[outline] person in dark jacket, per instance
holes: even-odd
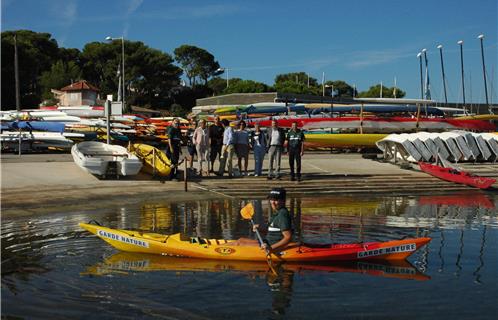
[[[176,178],[177,174],[177,169],[179,160],[179,156],[181,151],[181,132],[179,128],[180,122],[178,118],[175,118],[172,123],[170,127],[169,126],[167,130],[168,140],[168,147],[166,151],[166,155],[170,160],[172,164],[172,167],[169,178],[172,179]]]
[[[221,162],[222,153],[221,152],[223,144],[223,138],[224,128],[220,120],[220,116],[216,116],[213,124],[209,126],[210,154],[210,169],[209,167],[210,172],[214,172],[214,164],[218,156]]]
[[[267,139],[266,135],[260,128],[259,123],[256,122],[254,125],[255,130],[251,134],[250,144],[254,154],[255,164],[254,172],[254,176],[262,176],[262,168],[264,159],[267,149]]]
[[[289,158],[290,171],[291,175],[291,181],[294,181],[296,178],[296,172],[297,170],[297,180],[301,182],[301,159],[304,153],[304,143],[305,137],[302,131],[297,128],[297,122],[293,122],[291,128],[287,134],[286,138]],[[294,165],[296,162],[296,171]]]

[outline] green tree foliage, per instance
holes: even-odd
[[[72,62],[76,64],[79,67],[81,67],[81,51],[75,48],[59,48],[59,59],[66,63]]]
[[[276,91],[283,93],[322,95],[322,86],[317,80],[303,72],[280,74],[275,77],[275,83],[272,87],[256,81],[231,78],[227,89],[225,77],[217,77],[216,70],[220,67],[213,55],[204,49],[188,45],[182,45],[174,50],[174,61],[171,55],[149,47],[141,42],[125,41],[125,69],[126,103],[170,110],[175,103],[175,110],[181,109],[186,112],[195,105],[195,99],[201,98],[215,94],[240,93],[252,93]],[[43,98],[50,98],[50,89],[58,89],[78,79],[85,79],[99,88],[102,97],[108,94],[117,94],[119,83],[118,72],[121,68],[122,58],[122,44],[120,39],[109,43],[93,42],[86,44],[82,52],[73,48],[59,48],[57,42],[47,33],[38,33],[28,30],[2,31],[1,48],[1,97],[2,109],[15,108],[14,53],[13,35],[17,36],[21,100],[22,108],[36,107]],[[354,88],[342,80],[328,81],[325,95],[331,95],[332,86],[336,97],[352,97]],[[365,97],[380,97],[380,85],[376,85],[356,96]],[[394,88],[383,87],[383,97],[394,97]],[[191,87],[180,86],[180,77],[184,71]],[[405,92],[396,88],[396,98],[405,97]],[[181,67],[173,65],[175,60]]]
[[[237,78],[229,79],[229,87],[224,89],[223,93],[227,94],[234,93],[257,93],[266,92],[270,91],[269,88],[266,84],[250,80],[244,80]]]
[[[1,70],[1,85],[2,109],[15,109],[15,85],[14,62],[14,42],[13,35],[17,34],[17,45],[19,68],[20,88],[21,108],[35,107],[40,103],[42,89],[39,83],[39,78],[43,72],[50,70],[53,63],[59,59],[59,49],[56,41],[47,33],[38,33],[27,30],[18,30],[16,31],[6,31],[1,33],[1,59],[2,63]]]
[[[309,80],[309,86],[312,87],[317,87],[318,85],[317,79],[316,79],[312,77],[308,77],[308,74],[304,72],[296,72],[298,73],[293,73],[281,74],[277,75],[275,79],[275,85],[286,82],[292,82],[304,84],[308,87],[308,78]]]
[[[218,62],[214,60],[214,56],[204,49],[189,45],[182,45],[174,50],[175,59],[181,66],[185,73],[191,87],[195,88],[196,85],[201,79],[206,86],[208,82],[208,79],[214,75],[216,70],[220,67]]]
[[[41,74],[40,80],[40,84],[42,88],[42,99],[51,99],[53,96],[50,89],[59,89],[81,79],[81,71],[74,61],[70,61],[66,63],[60,60],[52,65],[51,69]]]
[[[300,94],[321,95],[321,86],[319,86],[316,79],[312,77],[309,77],[309,87],[308,84],[308,75],[303,72],[296,73],[278,74],[275,78],[274,90],[279,92],[288,93]]]
[[[219,95],[223,93],[227,86],[227,80],[220,77],[214,77],[208,81],[208,86],[212,91],[214,96],[215,95]]]
[[[173,60],[171,56],[158,50],[150,48],[141,42],[125,41],[125,76],[126,100],[128,104],[147,105],[156,106],[164,103],[169,96],[170,89],[179,84],[179,78],[181,74],[181,69],[173,65]],[[83,68],[83,75],[85,79],[99,87],[103,95],[110,94],[118,94],[119,78],[118,74],[121,67],[122,53],[121,40],[116,40],[110,43],[93,42],[86,45],[83,50],[81,57]]]
[[[356,90],[351,86],[344,81],[342,80],[336,80],[334,81],[329,81],[325,82],[326,87],[325,90],[325,95],[332,95],[332,90],[334,91],[333,94],[334,97],[340,97],[340,98],[357,96],[358,94]]]
[[[304,94],[317,95],[321,95],[321,87],[319,88],[316,86],[312,86],[308,87],[307,84],[301,83],[297,83],[294,81],[286,81],[282,82],[277,82],[274,86],[275,91],[285,93]]]
[[[382,86],[382,97],[385,98],[394,98],[394,92],[397,92],[396,93],[396,98],[403,98],[406,94],[407,93],[397,87],[395,91],[395,87],[388,87]],[[364,98],[379,98],[380,96],[381,84],[376,84],[378,85],[372,86],[370,87],[368,91],[364,91],[359,94],[359,97]]]

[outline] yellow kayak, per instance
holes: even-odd
[[[462,120],[498,120],[498,115],[490,114],[480,114],[482,115],[477,115],[463,116],[455,117],[455,119]]]
[[[265,251],[258,246],[249,246],[237,245],[237,240],[209,239],[194,237],[187,241],[183,241],[179,233],[168,235],[130,230],[108,228],[103,226],[94,224],[80,223],[80,227],[94,234],[117,249],[121,251],[208,259],[248,261],[267,261],[268,257]],[[296,243],[292,243],[280,252],[272,252],[271,256],[274,261],[287,262],[349,261],[380,260],[403,260],[428,243],[430,238],[406,239],[381,242],[347,243],[315,246]]]
[[[305,146],[314,147],[376,147],[375,143],[380,140],[386,137],[388,134],[358,134],[355,133],[351,134],[305,134]]]
[[[153,174],[161,176],[169,176],[171,169],[171,163],[165,153],[158,149],[152,146],[145,144],[134,144],[130,146],[130,151],[135,154],[138,158],[142,160],[143,164],[142,170],[149,174]]]

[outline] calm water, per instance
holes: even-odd
[[[178,203],[154,200],[125,206],[117,205],[90,211],[57,212],[36,216],[2,217],[2,316],[58,319],[62,318],[135,319],[157,318],[174,319],[318,319],[344,318],[379,319],[391,318],[428,319],[496,319],[498,290],[498,216],[497,212],[498,198],[496,194],[468,193],[442,196],[390,197],[368,198],[364,196],[290,199],[286,202],[296,218],[296,236],[306,242],[331,243],[393,239],[427,235],[433,238],[431,244],[410,257],[409,262],[392,265],[375,263],[279,266],[278,277],[271,274],[265,264],[220,262],[120,253],[97,238],[81,231],[76,224],[94,219],[107,226],[167,233],[181,232],[187,235],[215,238],[234,238],[251,235],[248,223],[239,217],[238,211],[245,202],[223,199]],[[256,201],[257,219],[261,220],[268,216],[268,203]]]

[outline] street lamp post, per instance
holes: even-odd
[[[463,40],[459,40],[457,43],[460,47],[460,51],[461,69],[461,76],[462,86],[463,100],[464,110],[465,108],[466,103],[465,96],[465,88],[464,73],[463,54]]]
[[[483,40],[484,36],[485,35],[481,34],[476,38],[480,39],[481,52],[482,62],[483,71],[484,85],[485,90],[486,104],[488,105],[488,109],[491,114],[492,112],[492,111],[489,107],[488,95],[487,86],[486,72],[485,67],[484,53],[483,44]]]
[[[442,72],[443,85],[444,91],[445,101],[446,105],[448,103],[447,98],[446,82],[445,77],[444,65],[443,60],[442,45],[438,45],[437,47],[440,51],[441,68]]]
[[[331,96],[333,99],[334,95],[334,86],[333,84],[331,85],[326,85],[323,87],[327,88],[331,88]]]
[[[229,70],[231,69],[227,68],[218,68],[215,72],[215,74],[221,74],[225,72],[226,74],[226,82],[227,84],[226,86],[228,89],[229,85]]]
[[[423,82],[422,62],[422,54],[420,51],[417,55],[418,59],[419,57],[420,73],[420,86],[421,94],[421,98],[422,100],[424,95],[423,93],[424,89]]]
[[[124,113],[125,109],[125,63],[124,44],[124,39],[123,35],[122,37],[114,38],[109,36],[105,38],[107,41],[120,40],[121,40],[122,44],[122,81],[121,85],[122,103],[122,110]]]

